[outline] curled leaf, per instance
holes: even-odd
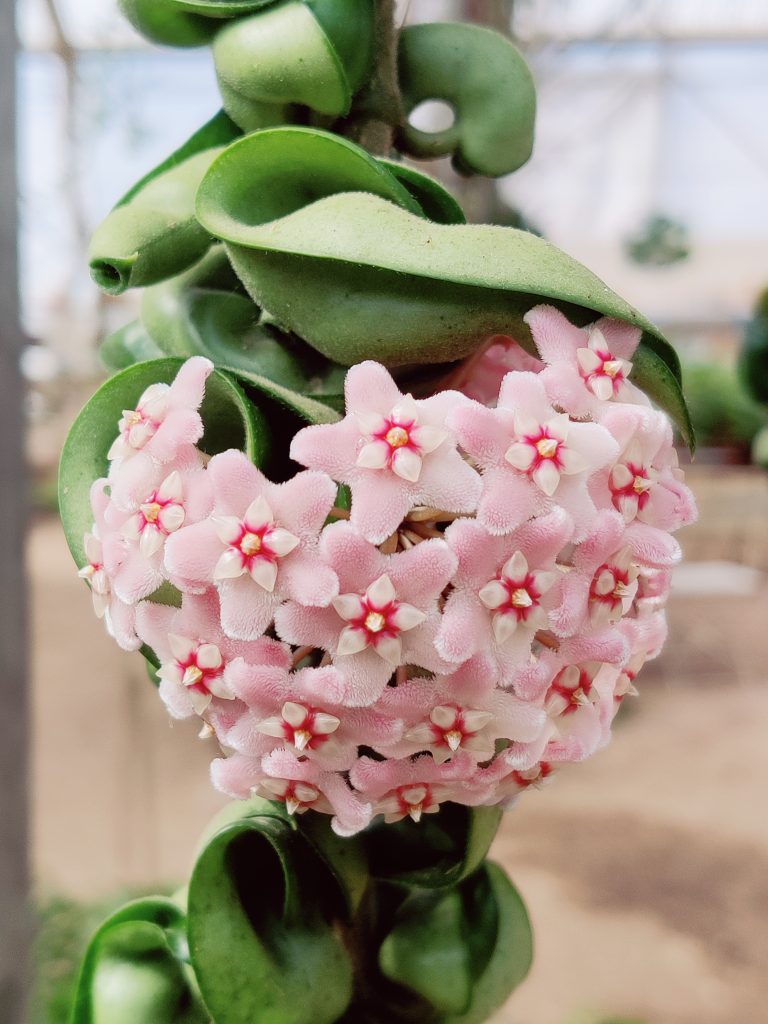
[[[188,906],[188,931],[191,957],[203,998],[217,1024],[334,1024],[346,1009],[352,995],[352,965],[334,924],[343,911],[343,900],[332,876],[292,822],[271,815],[251,817],[228,826],[211,839],[197,860],[189,887]]]
[[[433,158],[453,153],[453,164],[464,173],[500,176],[516,170],[528,160],[532,151],[536,101],[533,79],[524,58],[509,40],[495,31],[476,25],[449,23],[407,26],[400,35],[398,67],[403,104],[407,115],[424,100],[442,100],[451,105],[455,120],[450,127],[432,133],[419,130],[406,121],[399,130],[398,142],[402,151],[419,158]]]
[[[138,32],[151,41],[160,44],[181,47],[194,47],[203,45],[209,42],[218,27],[215,22],[187,13],[179,8],[173,0],[119,0],[119,5],[122,12]]]
[[[99,357],[105,368],[111,372],[115,372],[126,368],[138,362],[161,357],[164,353],[155,343],[142,324],[138,321],[133,321],[106,337],[101,344],[99,350]]]
[[[219,150],[209,149],[193,156],[153,178],[126,202],[114,209],[95,230],[89,248],[89,264],[93,280],[107,293],[117,295],[132,287],[149,285],[179,273],[201,258],[211,243],[211,237],[195,218],[194,201],[198,185]]]
[[[340,59],[332,43],[309,7],[297,0],[290,1],[226,23],[217,35],[213,45],[214,60],[224,107],[235,122],[247,131],[292,120],[289,107],[298,104],[333,117],[346,114],[351,102],[351,87]]]

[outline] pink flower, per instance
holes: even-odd
[[[638,520],[653,527],[670,532],[695,521],[697,513],[695,501],[689,488],[684,484],[673,443],[671,423],[663,413],[640,407],[618,405],[608,409],[601,421],[621,446],[621,452],[613,466],[594,477],[591,486],[592,497],[602,506],[613,504],[628,523]]]
[[[119,434],[107,454],[115,468],[142,451],[158,462],[167,463],[176,458],[182,448],[196,443],[203,436],[203,423],[198,411],[203,399],[205,382],[214,368],[211,361],[203,357],[197,356],[189,359],[182,365],[172,385],[154,383],[142,393],[135,410],[125,410],[118,426]]]
[[[458,564],[436,641],[437,650],[448,662],[462,662],[480,652],[487,651],[503,684],[508,683],[515,667],[526,662],[529,657],[535,633],[549,628],[549,610],[558,603],[559,575],[554,560],[572,535],[573,525],[569,516],[560,508],[544,516],[530,521],[508,536],[494,537],[479,523],[470,520],[454,522],[446,532],[446,541],[457,557]]]
[[[529,518],[551,509],[555,502],[566,510],[575,522],[577,540],[587,534],[595,515],[595,506],[587,491],[587,484],[592,474],[613,461],[618,453],[618,445],[602,425],[591,423],[575,423],[553,409],[546,396],[540,376],[525,372],[507,374],[503,381],[497,409],[490,410],[476,404],[458,408],[449,419],[462,446],[483,469],[483,485],[477,518],[493,535],[510,532]]]
[[[462,382],[454,385],[469,398],[491,407],[496,404],[502,380],[507,373],[514,370],[530,371],[536,373],[540,372],[544,365],[541,361],[527,353],[513,338],[502,335],[494,335],[488,341],[487,346],[477,359],[470,360]]]
[[[283,803],[290,814],[303,814],[310,809],[334,816],[330,825],[341,836],[350,836],[365,828],[371,818],[371,806],[365,803],[351,790],[342,776],[332,772],[323,772],[316,764],[300,759],[284,748],[278,748],[262,759],[251,758],[236,754],[228,758],[215,760],[211,767],[212,780],[217,788],[234,797],[242,799],[254,794]]]
[[[414,664],[431,671],[442,671],[447,667],[434,648],[434,639],[439,623],[438,598],[450,580],[457,561],[444,540],[426,540],[407,551],[387,556],[362,537],[350,523],[338,522],[325,528],[320,540],[320,554],[338,577],[340,593],[329,608],[311,608],[292,600],[276,611],[275,626],[278,635],[288,643],[326,650],[346,680],[348,691],[344,701],[351,706],[367,706],[374,703],[399,665]]]
[[[427,751],[439,765],[463,750],[479,762],[494,757],[496,739],[530,742],[537,737],[547,718],[542,710],[496,687],[494,666],[487,657],[478,656],[469,660],[451,675],[424,679],[414,679],[385,691],[376,707],[397,718],[403,718],[406,727],[401,741],[385,749],[388,756],[397,758]]]
[[[452,801],[473,806],[481,803],[488,797],[489,787],[482,782],[474,761],[467,753],[460,753],[444,764],[437,764],[429,754],[414,759],[375,761],[365,756],[360,758],[350,771],[350,780],[366,801],[372,804],[374,816],[382,813],[387,823],[397,822],[408,816],[417,823],[424,814],[436,813],[443,802]]]
[[[149,602],[140,603],[136,615],[137,631],[142,641],[154,651],[160,662],[160,694],[173,717],[184,718],[205,713],[214,700],[229,701],[236,699],[229,681],[230,665],[238,657],[254,664],[280,667],[287,670],[291,663],[290,651],[279,642],[265,638],[248,643],[234,641],[225,636],[221,628],[219,603],[215,590],[201,596],[184,595],[181,609]],[[213,714],[222,710],[219,703],[213,703]]]
[[[564,315],[552,306],[540,305],[530,310],[524,318],[531,330],[536,347],[547,366],[542,372],[541,379],[551,402],[578,418],[599,418],[606,403],[615,400],[648,406],[648,398],[628,380],[632,365],[630,361],[642,335],[639,329],[619,320],[604,318],[582,330],[569,322]]]
[[[396,718],[376,708],[347,708],[343,702],[346,686],[343,678],[335,667],[309,668],[291,673],[281,666],[254,665],[238,659],[230,667],[228,682],[236,696],[245,704],[247,709],[221,740],[236,751],[253,757],[265,754],[279,746],[285,746],[329,771],[345,771],[354,763],[359,746],[379,747],[391,745],[399,739],[403,729]]]
[[[365,538],[378,545],[396,529],[413,506],[424,505],[455,513],[474,512],[480,492],[480,479],[457,451],[455,440],[446,426],[446,416],[468,400],[457,392],[447,391],[419,401],[401,393],[385,368],[371,361],[352,366],[347,375],[345,388],[347,415],[339,424],[306,427],[293,438],[290,456],[302,464],[328,473],[334,480],[350,485],[352,496],[351,521]]]
[[[321,561],[317,551],[318,536],[335,500],[336,488],[328,476],[315,472],[302,472],[283,484],[272,484],[242,452],[231,450],[211,458],[207,471],[216,503],[211,518],[180,530],[167,543],[165,563],[173,581],[182,589],[194,592],[213,584],[220,592],[223,628],[230,637],[245,640],[255,639],[267,629],[280,603],[289,598],[311,606],[327,606],[339,589],[335,573]]]

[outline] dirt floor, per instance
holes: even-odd
[[[768,486],[764,477],[736,472],[724,480],[714,471],[699,470],[694,479],[704,510],[702,525],[691,529],[686,549],[693,562],[681,571],[670,611],[672,639],[661,660],[646,668],[639,681],[642,694],[619,723],[613,745],[588,763],[564,773],[549,787],[527,794],[507,817],[493,852],[515,879],[527,902],[537,931],[535,969],[495,1024],[590,1024],[609,1017],[635,1018],[651,1024],[762,1024],[768,1003],[768,819],[765,794],[768,781],[766,631],[768,620]],[[187,872],[200,829],[223,802],[207,783],[207,764],[214,751],[186,725],[170,724],[136,658],[119,653],[92,618],[88,593],[77,580],[56,521],[45,518],[34,527],[28,548],[32,593],[35,750],[33,852],[39,891],[91,898],[126,888],[177,882]]]

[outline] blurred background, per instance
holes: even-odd
[[[581,260],[664,329],[682,355],[701,452],[689,475],[701,507],[701,521],[680,537],[688,560],[678,572],[670,609],[671,641],[640,678],[641,699],[624,710],[611,748],[522,800],[506,820],[495,850],[527,898],[539,942],[533,973],[498,1019],[499,1024],[754,1024],[768,1019],[768,875],[766,625],[768,621],[768,416],[766,375],[760,376],[761,344],[768,347],[768,300],[759,301],[768,281],[768,3],[752,0],[413,0],[400,5],[403,20],[468,19],[510,31],[531,62],[540,95],[537,142],[531,163],[506,181],[462,181],[438,169],[460,193],[471,219],[526,226]],[[135,297],[105,298],[89,281],[85,252],[89,233],[122,193],[219,107],[209,52],[164,50],[144,44],[118,14],[114,0],[19,0],[19,97],[20,269],[32,505],[28,542],[33,744],[31,858],[39,931],[33,1024],[63,1024],[81,944],[105,911],[131,893],[171,890],[187,873],[198,833],[223,801],[208,785],[210,750],[185,723],[170,724],[137,659],[119,652],[92,617],[88,592],[78,580],[55,515],[55,466],[67,427],[102,375],[95,350],[103,334],[133,318]],[[437,126],[443,111],[427,108],[413,115]]]

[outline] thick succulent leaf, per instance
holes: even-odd
[[[529,920],[519,895],[504,872],[495,864],[487,863],[458,886],[438,893],[416,892],[401,904],[393,927],[380,947],[379,964],[383,974],[392,981],[404,986],[428,1002],[435,1011],[434,1024],[481,1024],[501,1005],[526,976],[532,960],[532,938]]]
[[[209,42],[219,27],[215,22],[181,11],[172,0],[118,0],[120,9],[138,32],[151,41],[160,44],[181,47],[194,47],[203,45]]]
[[[342,397],[344,369],[329,362],[295,336],[285,335],[273,324],[259,322],[261,312],[243,290],[221,247],[214,247],[203,260],[184,274],[145,290],[142,302],[141,320],[154,345],[164,354],[181,356],[204,355],[223,368],[259,374],[296,392]]]
[[[220,110],[207,122],[196,131],[179,147],[132,186],[124,196],[116,203],[116,207],[126,204],[155,178],[192,157],[207,150],[227,145],[243,133],[224,111]]]
[[[346,114],[352,101],[350,84],[335,48],[309,7],[296,0],[284,3],[229,22],[219,31],[213,44],[214,60],[224,107],[235,122],[248,131],[292,120],[289,107],[296,104],[308,107],[321,114],[337,117]]]
[[[380,157],[378,161],[387,168],[410,193],[428,219],[440,224],[464,224],[466,220],[463,210],[455,198],[435,179],[409,165]]]
[[[197,195],[197,212],[202,221],[215,224],[220,237],[228,239],[241,234],[245,225],[252,229],[287,216],[321,199],[343,192],[363,192],[386,199],[416,214],[422,211],[407,189],[385,165],[351,142],[319,129],[292,126],[259,131],[247,136],[227,147],[213,163],[201,183]]]
[[[374,40],[374,0],[307,0],[315,16],[330,40],[343,66],[353,94],[358,90],[370,73],[373,58]]]
[[[92,939],[85,956],[78,980],[70,1020],[72,1024],[205,1024],[210,1020],[200,1000],[188,966],[183,912],[175,903],[162,897],[151,897],[128,904],[106,921]]]
[[[154,177],[126,203],[115,208],[97,227],[90,242],[88,259],[92,278],[108,294],[117,295],[132,287],[145,286],[178,274],[200,259],[212,243],[210,236],[197,220],[194,211],[194,199],[199,184],[219,149],[213,148],[194,155]]]
[[[95,480],[106,475],[108,468],[107,453],[116,436],[122,410],[134,408],[143,391],[153,383],[171,383],[182,363],[182,359],[159,359],[136,364],[118,373],[105,382],[87,403],[73,424],[63,448],[59,470],[59,504],[63,528],[72,554],[78,566],[84,566],[83,535],[90,530],[93,520],[90,504],[90,488]],[[217,370],[208,378],[201,414],[206,429],[200,447],[211,454],[233,447],[242,448],[257,464],[264,459],[268,445],[268,431],[262,415],[248,399],[230,374]]]
[[[106,337],[99,347],[99,357],[105,368],[111,372],[115,372],[126,368],[138,362],[162,357],[164,353],[155,343],[142,324],[138,321],[133,321]]]
[[[418,888],[437,889],[454,885],[473,872],[483,860],[497,831],[502,812],[496,807],[469,808],[458,804],[446,803],[438,814],[426,817],[418,824],[407,818],[394,824],[376,823],[363,834],[372,876],[380,880]]]
[[[326,867],[305,840],[293,821],[257,815],[226,827],[210,841],[198,858],[190,883],[188,899],[188,932],[191,958],[206,1006],[217,1024],[333,1024],[346,1009],[352,994],[352,965],[334,926],[343,909],[343,899]]]
[[[405,121],[398,134],[398,144],[403,151],[419,158],[431,158],[453,153],[453,163],[461,172],[499,176],[515,171],[528,160],[532,151],[536,101],[534,83],[525,59],[507,38],[482,26],[451,23],[413,25],[405,28],[400,35],[398,70],[406,116],[424,100],[444,100],[454,109],[454,122],[450,127],[434,132],[421,131]]]
[[[218,203],[209,187],[210,173],[201,186],[198,215],[209,231],[226,241],[234,268],[256,302],[266,308],[282,323],[331,359],[347,365],[372,357],[390,366],[460,359],[471,353],[490,333],[509,333],[533,351],[533,343],[523,316],[541,300],[554,304],[580,325],[605,315],[627,321],[644,331],[640,350],[651,349],[676,380],[680,361],[660,331],[585,267],[543,239],[524,231],[490,225],[442,225],[428,222],[374,195],[342,194],[327,197],[268,224],[247,223],[226,199]],[[657,393],[689,441],[690,429],[671,390],[661,386]],[[302,289],[295,289],[296,276],[301,276]]]
[[[666,411],[677,426],[684,441],[691,451],[695,451],[696,441],[694,428],[686,402],[680,380],[654,347],[642,343],[635,353],[630,378],[640,388],[658,405]]]
[[[171,0],[172,5],[180,9],[213,18],[223,18],[236,17],[256,11],[279,2],[279,0]]]

